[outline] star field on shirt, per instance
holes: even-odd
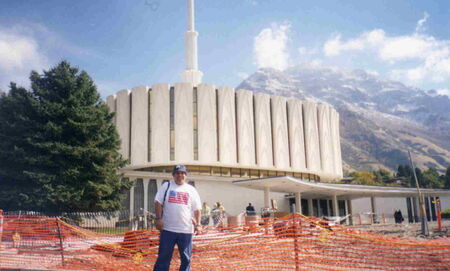
[[[168,202],[172,203],[181,204],[187,205],[189,200],[189,193],[185,192],[178,192],[171,190],[169,193],[169,195]]]

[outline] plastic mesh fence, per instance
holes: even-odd
[[[377,270],[450,270],[450,238],[427,241],[419,241],[411,239],[403,239],[361,231],[348,227],[336,225],[332,227],[325,221],[296,214],[275,220],[271,218],[261,222],[245,225],[210,227],[202,234],[194,237],[192,270],[358,270],[362,269]],[[64,222],[56,218],[29,216],[5,215],[0,226],[0,269],[7,268],[89,270],[151,270],[157,256],[159,232],[147,230],[137,230],[115,235],[96,233]],[[178,270],[180,261],[176,248],[170,270]]]

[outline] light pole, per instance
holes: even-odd
[[[421,192],[418,180],[416,175],[415,168],[412,158],[410,150],[408,150],[409,157],[413,173],[414,178],[416,183],[417,191],[418,189],[419,202],[420,210],[421,224],[422,234],[426,236],[430,235],[429,234],[429,232],[427,220],[425,216],[425,206],[423,196]]]

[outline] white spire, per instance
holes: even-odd
[[[185,59],[186,69],[181,75],[183,82],[189,82],[195,85],[201,84],[203,74],[198,69],[197,43],[198,32],[195,31],[195,25],[194,4],[194,0],[187,0],[188,8],[188,30],[185,35]]]

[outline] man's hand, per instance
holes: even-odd
[[[198,224],[194,226],[194,233],[197,235],[199,235],[203,233],[203,230],[201,225]]]
[[[157,230],[162,231],[164,224],[163,220],[160,218],[158,219],[156,219],[155,222],[155,226]]]

